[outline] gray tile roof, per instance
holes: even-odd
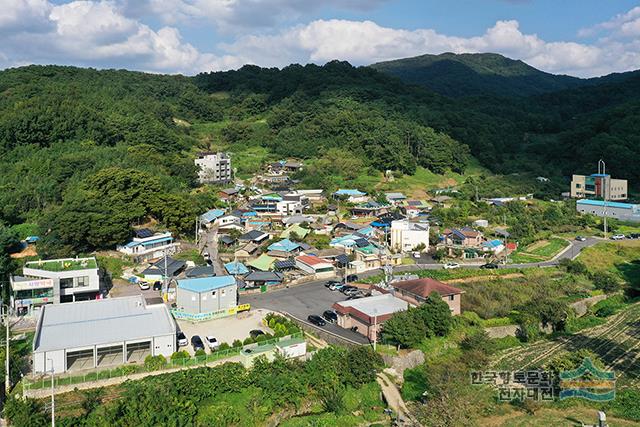
[[[142,296],[138,295],[133,297],[114,298],[43,306],[37,328],[33,346],[35,352],[49,351],[118,343],[123,341],[143,339],[151,337],[167,335],[176,333],[176,325],[168,310],[164,304],[159,305],[147,306]]]

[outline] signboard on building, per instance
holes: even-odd
[[[12,289],[15,291],[21,290],[42,289],[53,288],[53,279],[33,279],[35,280],[19,281],[12,281]]]

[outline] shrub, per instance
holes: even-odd
[[[165,357],[161,355],[154,356],[148,355],[144,361],[144,365],[147,370],[152,371],[162,369],[168,363]]]
[[[253,344],[255,341],[252,337],[248,337],[243,341],[243,345]]]
[[[614,314],[625,307],[625,302],[624,297],[620,295],[617,295],[600,301],[593,306],[592,309],[596,316],[601,317],[606,317]]]
[[[242,347],[243,346],[243,342],[237,339],[233,341],[232,346],[234,348]]]
[[[201,357],[206,356],[206,354],[205,350],[201,349],[197,349],[199,350],[195,351],[194,356],[197,358]]]
[[[617,276],[611,273],[607,272],[600,272],[594,275],[593,280],[595,288],[603,291],[606,293],[612,293],[617,291],[622,288],[622,283]]]
[[[219,350],[226,350],[230,348],[229,344],[225,342],[221,343],[218,349]]]
[[[185,359],[189,359],[191,357],[189,353],[185,350],[181,350],[181,351],[174,352],[170,357],[171,362],[172,361],[176,361]]]

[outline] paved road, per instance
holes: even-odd
[[[559,255],[552,260],[536,263],[512,264],[502,265],[501,263],[498,268],[525,268],[548,267],[557,266],[562,259],[574,259],[584,248],[592,246],[604,240],[600,238],[590,237],[585,241],[570,241],[568,247]],[[423,264],[418,264],[394,266],[394,273],[398,273],[409,272],[419,270],[437,270],[443,268],[442,264],[428,263]],[[382,270],[376,269],[360,274],[359,277],[368,277],[380,274]],[[481,264],[461,264],[461,268],[479,268]]]
[[[201,243],[199,244],[201,253],[207,251],[213,263],[214,270],[217,275],[223,275],[227,274],[223,264],[218,255],[218,231],[217,227],[214,227],[210,229],[206,229],[205,233],[201,234]]]
[[[240,304],[249,303],[252,307],[261,308],[287,313],[301,321],[307,323],[307,317],[311,314],[321,315],[324,310],[330,309],[334,302],[346,300],[346,296],[337,291],[331,291],[324,286],[327,280],[322,280],[268,292],[262,294],[244,295],[240,296]],[[328,323],[323,328],[308,324],[318,329],[325,330],[359,343],[369,343],[368,339],[361,335],[333,324]]]

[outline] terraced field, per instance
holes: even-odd
[[[492,365],[497,369],[518,370],[536,367],[559,352],[564,351],[574,351],[585,348],[592,351],[600,357],[609,369],[613,369],[619,378],[629,385],[640,385],[640,303],[636,303],[625,310],[610,318],[606,323],[570,336],[560,338],[550,341],[543,341],[524,347],[507,350],[497,356]]]

